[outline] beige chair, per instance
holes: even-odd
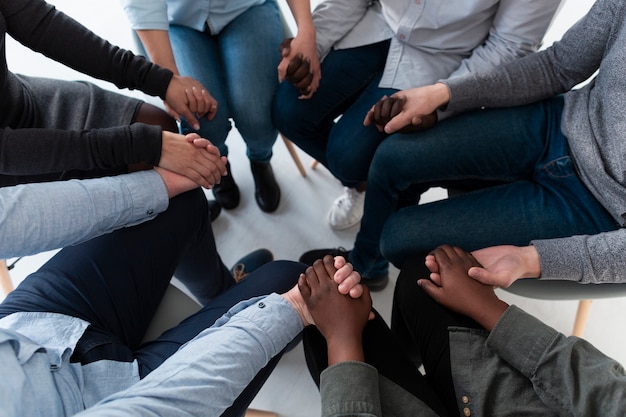
[[[516,281],[513,285],[503,290],[517,295],[530,298],[546,300],[579,300],[577,313],[575,318],[572,335],[582,337],[585,329],[592,301],[594,299],[626,297],[626,283],[586,284],[570,281],[552,280],[522,279]]]

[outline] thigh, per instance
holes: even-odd
[[[593,234],[616,229],[617,225],[608,213],[585,188],[573,171],[573,165],[569,176],[553,178],[539,182],[524,180],[479,190],[431,203],[403,208],[391,216],[384,227],[381,239],[381,251],[388,260],[397,266],[416,253],[427,252],[442,244],[456,245],[468,250],[503,244],[526,245],[533,239],[546,239],[570,236],[577,234]]]
[[[197,80],[202,84],[218,103],[218,109],[213,119],[209,121],[205,118],[201,118],[199,134],[203,137],[209,138],[214,144],[224,150],[223,145],[230,129],[229,119],[231,115],[230,105],[226,88],[227,82],[224,72],[224,67],[220,53],[217,36],[212,36],[207,32],[202,32],[183,26],[171,25],[169,29],[170,39],[177,66],[181,75],[191,77]],[[183,121],[184,132],[192,131],[187,122]]]
[[[369,84],[383,71],[388,50],[389,41],[379,43],[356,48],[331,51],[321,64],[322,77],[318,89],[311,98],[303,100],[298,98],[300,94],[293,86],[286,82],[282,83],[273,102],[273,118],[278,129],[300,147],[326,165],[326,143],[335,119],[344,113],[354,102]]]
[[[251,7],[227,26],[218,36],[219,49],[223,64],[229,98],[234,116],[245,116],[245,112],[252,112],[262,109],[266,114],[266,119],[270,120],[270,107],[272,99],[278,85],[277,69],[280,59],[280,53],[278,47],[282,39],[282,27],[278,7],[274,0],[269,0],[261,5]]]
[[[457,407],[450,361],[450,349],[448,327],[453,326],[480,328],[477,323],[464,316],[452,312],[439,305],[421,290],[417,283],[418,278],[427,278],[430,274],[424,264],[425,252],[410,259],[403,265],[395,287],[392,309],[392,332],[399,338],[407,342],[407,348],[417,350],[422,361],[429,384],[441,400],[450,415],[458,415]]]
[[[132,349],[138,346],[184,253],[210,226],[207,213],[208,209],[204,194],[200,189],[172,198],[169,209],[152,220],[133,227],[121,229],[79,245],[64,248],[37,271],[25,279],[0,305],[0,317],[18,311],[40,311],[64,314],[85,320],[102,335],[108,335],[110,339],[121,343]],[[207,262],[201,273],[215,278],[218,283],[224,279],[223,270],[214,270],[215,262]],[[208,261],[218,255],[209,249],[206,257]],[[89,345],[90,341],[82,340]]]
[[[53,128],[71,130],[77,130],[101,128],[129,125],[139,107],[144,102],[138,99],[103,89],[89,82],[71,81],[25,76],[19,75],[21,80],[30,93],[34,110],[33,124],[20,127]]]
[[[335,124],[330,133],[327,148],[328,169],[347,186],[353,186],[366,180],[371,162],[378,147],[388,135],[380,131],[374,126],[363,126],[363,122],[367,113],[374,104],[385,95],[389,96],[398,91],[394,89],[378,87],[381,77],[380,73],[371,82]]]

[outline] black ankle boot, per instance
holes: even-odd
[[[264,212],[272,212],[276,210],[280,201],[280,189],[274,176],[272,168],[269,162],[259,162],[251,161],[250,163],[255,185],[255,198],[258,205]]]
[[[238,187],[233,178],[229,161],[226,165],[228,175],[222,177],[220,183],[215,185],[212,190],[216,201],[219,202],[224,209],[232,209],[238,206],[240,199],[240,192]]]

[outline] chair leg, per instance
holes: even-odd
[[[306,177],[306,171],[300,159],[296,149],[292,142],[285,137],[285,136],[281,134],[281,136],[290,154],[300,173],[303,177]]]
[[[316,169],[316,168],[319,163],[319,161],[317,160],[313,160],[310,165],[311,169]]]
[[[573,336],[582,337],[586,326],[587,321],[590,311],[592,300],[580,300],[579,303],[576,316],[573,332],[572,331]]]
[[[14,287],[10,277],[7,265],[5,260],[0,260],[0,292],[6,296],[10,292],[14,289]]]

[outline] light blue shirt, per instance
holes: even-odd
[[[262,367],[300,333],[303,327],[302,320],[290,304],[280,295],[273,294],[239,303],[208,329],[189,342],[140,382],[136,363],[100,361],[85,366],[68,362],[71,354],[88,323],[72,317],[48,313],[16,313],[0,320],[0,362],[3,368],[3,376],[0,380],[0,415],[8,417],[57,417],[74,415],[82,410],[81,416],[118,416],[141,415],[178,416],[200,415],[217,416],[229,407]]]
[[[185,26],[201,31],[208,29],[212,35],[218,34],[231,22],[237,17],[253,6],[263,4],[266,0],[120,0],[134,30],[168,30],[170,24]]]
[[[483,71],[528,54],[537,50],[561,0],[379,0],[325,0],[314,11],[314,23],[316,27],[317,47],[320,57],[325,57],[332,48],[341,49],[357,47],[391,39],[391,43],[383,76],[379,87],[403,90],[430,84],[442,79],[454,77],[476,71]]]
[[[0,259],[30,255],[79,243],[122,227],[129,226],[154,218],[157,214],[167,209],[169,202],[166,188],[159,174],[152,170],[112,177],[84,180],[76,180],[27,184],[0,188]]]

